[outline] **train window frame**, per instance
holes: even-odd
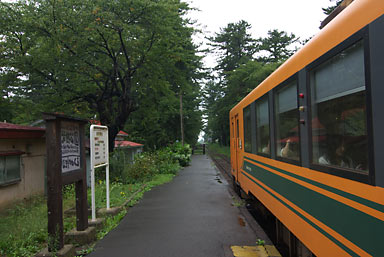
[[[273,95],[273,102],[272,104],[274,105],[272,110],[273,112],[272,113],[270,108],[270,115],[272,115],[272,118],[274,126],[274,132],[273,130],[274,136],[274,142],[270,142],[274,144],[275,158],[276,160],[284,162],[298,166],[302,166],[302,152],[300,138],[301,133],[300,118],[300,113],[298,109],[300,105],[299,104],[299,81],[298,72],[288,78],[272,89]],[[298,144],[299,148],[298,150],[299,156],[298,160],[283,157],[278,155],[277,152],[278,148],[277,147],[277,132],[276,111],[277,111],[275,106],[276,104],[276,92],[292,83],[292,82],[296,81],[296,89],[297,111],[297,124],[298,130],[299,142]]]
[[[255,125],[255,129],[254,133],[256,138],[256,153],[257,155],[269,158],[271,158],[271,151],[272,149],[271,144],[274,142],[271,142],[271,134],[270,130],[271,126],[270,121],[271,109],[271,105],[268,92],[263,95],[259,97],[258,98],[258,99],[254,101],[255,105],[254,112],[255,116],[255,120],[253,122]],[[263,99],[266,99],[268,107],[268,129],[270,145],[269,148],[269,154],[267,153],[260,152],[258,151],[259,147],[259,141],[257,136],[258,132],[257,128],[257,107],[258,103]]]
[[[369,35],[368,26],[366,26],[318,58],[308,65],[306,67],[306,86],[308,97],[308,120],[311,120],[312,116],[312,93],[310,80],[312,71],[314,70],[334,57],[361,41],[362,41],[363,45],[365,85],[366,125],[367,136],[368,166],[368,173],[359,172],[355,170],[351,169],[333,166],[329,166],[313,163],[313,153],[312,130],[312,126],[311,122],[307,122],[308,136],[309,160],[309,167],[311,169],[348,179],[373,185],[375,180],[374,173],[375,175],[373,155],[373,134],[371,90],[370,71],[370,62],[369,57],[370,53],[369,44]]]

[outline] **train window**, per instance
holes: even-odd
[[[251,153],[252,151],[252,147],[251,128],[251,114],[250,105],[243,109],[243,111],[244,137],[244,151],[247,152]]]
[[[256,138],[257,146],[257,152],[263,154],[270,156],[270,145],[269,124],[269,114],[268,95],[266,95],[256,102],[256,132],[257,140]]]
[[[312,163],[315,164],[340,168],[349,169],[363,173],[368,173],[368,154],[367,137],[365,75],[364,62],[364,52],[363,39],[357,43],[338,54],[311,71],[310,77],[312,112]]]
[[[297,99],[297,82],[296,80],[277,90],[274,97],[275,101],[276,145],[276,156],[292,160],[298,161],[300,157],[299,126],[299,117]]]

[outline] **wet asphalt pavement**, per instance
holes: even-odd
[[[129,256],[142,257],[220,257],[233,256],[230,246],[237,245],[243,246],[248,245],[254,245],[259,237],[255,233],[250,227],[240,212],[238,208],[232,205],[234,201],[228,189],[229,185],[224,179],[220,177],[219,172],[208,157],[203,155],[192,156],[191,166],[185,168],[176,176],[172,182],[159,186],[144,194],[143,199],[136,205],[128,210],[127,214],[117,227],[96,244],[94,251],[88,256],[95,257]]]

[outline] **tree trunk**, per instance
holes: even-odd
[[[179,92],[180,100],[180,120],[181,136],[181,140],[183,146],[184,144],[184,136],[183,121],[183,112],[182,97],[182,91],[180,88],[180,94]]]

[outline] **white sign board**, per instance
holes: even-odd
[[[95,168],[99,167],[106,166],[106,200],[107,210],[111,209],[110,208],[109,185],[109,160],[108,153],[109,155],[108,142],[108,127],[104,126],[95,125],[91,125],[90,130],[90,141],[91,163],[91,193],[92,215],[92,221],[96,220],[95,194]]]
[[[61,124],[61,143],[62,155],[61,153],[62,159],[62,173],[64,173],[80,169],[80,131],[78,123],[66,122],[63,121]]]
[[[100,126],[94,126],[92,130],[92,136],[91,134],[92,140],[91,151],[93,151],[93,157],[92,162],[93,166],[97,166],[108,163],[108,128]]]

